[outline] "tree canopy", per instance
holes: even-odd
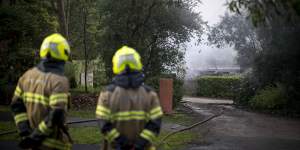
[[[99,33],[96,38],[99,42],[99,51],[104,58],[106,67],[106,70],[111,70],[111,59],[114,52],[124,44],[135,48],[141,54],[144,67],[144,72],[150,76],[165,72],[177,72],[182,65],[185,51],[183,44],[191,39],[192,35],[200,36],[203,30],[202,27],[203,22],[198,14],[192,11],[194,2],[190,1],[181,1],[149,0],[140,1],[136,0],[108,0],[99,0],[97,4],[98,11],[100,18]]]
[[[230,15],[226,13],[218,24],[210,28],[208,36],[208,40],[210,44],[215,45],[218,47],[223,47],[229,45],[234,47],[234,48],[238,53],[237,58],[237,62],[240,66],[242,70],[243,70],[247,69],[251,67],[253,63],[254,55],[261,49],[255,31],[256,30],[249,19],[242,15]]]
[[[24,70],[33,65],[37,52],[44,37],[50,33],[57,31],[58,24],[55,17],[50,15],[46,8],[40,7],[41,5],[36,2],[20,2],[20,3],[8,5],[0,5],[0,22],[1,26],[0,33],[0,55],[1,63],[0,67],[1,71],[0,77],[3,81],[16,82],[17,78]]]
[[[184,65],[185,43],[189,41],[192,37],[200,37],[203,31],[202,27],[203,23],[199,13],[195,13],[193,9],[200,1],[187,0],[183,1],[179,0],[142,0],[144,1],[132,0],[58,0],[47,1],[45,0],[4,0],[0,2],[0,21],[1,25],[0,34],[0,55],[2,63],[0,69],[6,71],[0,74],[0,82],[2,87],[8,83],[15,84],[19,76],[27,69],[31,67],[38,62],[38,53],[41,42],[48,35],[55,32],[58,32],[66,36],[71,46],[72,54],[72,58],[76,60],[85,60],[85,68],[87,68],[92,59],[98,58],[103,61],[108,78],[112,76],[111,67],[111,59],[115,51],[123,45],[127,45],[136,49],[141,54],[144,67],[144,71],[147,76],[153,76],[165,73],[174,73],[178,75],[184,73]]]
[[[234,46],[238,53],[238,62],[242,68],[251,68],[250,74],[243,83],[245,86],[241,88],[241,94],[238,98],[240,102],[241,99],[248,101],[260,91],[267,91],[263,89],[273,89],[269,87],[274,87],[280,89],[281,93],[285,99],[285,105],[280,107],[283,108],[290,109],[290,111],[296,111],[300,112],[300,103],[299,99],[300,83],[300,69],[299,65],[300,48],[298,42],[300,39],[299,1],[295,0],[287,1],[249,0],[244,1],[238,0],[232,0],[228,3],[229,7],[234,13],[230,15],[225,15],[220,23],[212,27],[208,39],[212,45],[223,46],[227,44]]]

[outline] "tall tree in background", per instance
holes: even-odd
[[[100,15],[99,26],[99,34],[96,35],[99,42],[99,50],[104,60],[108,76],[112,76],[111,65],[112,54],[123,45],[127,45],[133,47],[141,54],[146,76],[155,76],[164,73],[178,73],[183,66],[185,49],[184,47],[184,43],[189,41],[193,36],[200,36],[203,30],[201,26],[203,22],[197,13],[193,12],[193,8],[198,1],[195,2],[191,0],[182,1],[168,0],[145,0],[141,1],[137,0],[97,0],[97,6],[98,14]]]
[[[86,29],[87,31],[87,8],[85,7],[83,7],[83,37],[84,53],[85,62],[84,65],[85,63],[84,68],[85,68],[84,70],[84,74],[85,88],[85,92],[87,92],[87,66],[88,68],[87,59],[87,37],[86,33],[87,35]]]
[[[6,53],[1,53],[1,58],[12,54],[14,51],[16,55],[26,54],[30,54],[30,57],[24,56],[24,60],[30,58],[34,55],[31,50],[35,51],[39,49],[40,43],[45,36],[53,32],[59,32],[68,37],[72,48],[72,58],[81,60],[85,60],[85,68],[89,68],[89,64],[92,59],[99,58],[103,59],[109,76],[112,76],[111,67],[111,58],[115,51],[124,44],[131,46],[137,49],[143,57],[144,71],[148,76],[155,76],[164,73],[172,73],[183,74],[184,70],[184,60],[185,47],[184,43],[190,40],[194,36],[200,37],[203,31],[202,26],[203,22],[198,14],[193,11],[195,4],[199,4],[199,1],[189,0],[184,1],[176,0],[145,0],[141,1],[135,0],[69,0],[65,1],[61,0],[52,0],[50,1],[42,0],[21,1],[1,1],[1,17],[2,25],[6,28],[1,28],[1,51],[5,51],[9,49],[15,49]],[[2,65],[3,70],[18,66],[13,64],[11,65]],[[26,69],[33,64],[27,65],[20,65]],[[28,51],[20,50],[29,47]],[[85,74],[89,70],[85,69]],[[5,75],[5,78],[11,77]],[[8,18],[11,22],[6,21]],[[14,59],[17,57],[9,57]],[[21,73],[23,69],[19,69]],[[10,64],[9,62],[3,64]]]
[[[38,53],[41,43],[45,36],[49,34],[57,31],[58,23],[55,17],[54,18],[48,10],[47,4],[43,3],[39,1],[23,1],[15,1],[11,3],[1,1],[0,6],[0,22],[1,26],[0,31],[0,58],[1,62],[0,67],[1,72],[0,75],[0,93],[11,94],[12,91],[6,91],[15,85],[20,75],[26,70],[34,65],[36,58],[38,58]],[[11,97],[3,95],[2,100]]]
[[[228,5],[230,10],[239,14],[245,11],[249,12],[248,13],[248,16],[252,21],[255,26],[261,25],[262,24],[266,24],[271,25],[273,21],[280,20],[284,22],[294,23],[298,24],[296,23],[299,21],[300,11],[300,1],[298,0],[246,0],[229,0]]]
[[[245,48],[244,50],[250,52],[252,59],[250,66],[252,69],[252,74],[251,78],[256,81],[249,83],[250,88],[244,92],[252,93],[250,94],[241,93],[247,95],[246,100],[247,102],[259,90],[263,89],[269,86],[275,87],[283,89],[284,97],[286,100],[286,105],[283,107],[300,113],[300,77],[300,68],[299,63],[300,51],[300,47],[298,43],[300,39],[300,0],[292,0],[288,1],[284,0],[273,1],[267,0],[230,0],[229,5],[229,9],[236,13],[235,15],[225,17],[218,26],[216,26],[211,34],[211,38],[214,44],[231,41],[235,46],[241,44],[246,47],[251,39],[246,37],[253,34],[253,50]],[[242,16],[238,16],[237,14],[244,14],[251,19],[255,28],[243,23],[243,22],[247,22],[247,19],[242,19]],[[229,22],[225,20],[231,20],[240,17],[234,20],[241,23]],[[232,40],[237,34],[241,39]],[[241,36],[244,31],[246,31],[245,38]],[[237,47],[238,52],[240,53],[241,49]],[[228,41],[226,37],[230,37]],[[248,92],[254,90],[254,92]]]
[[[96,6],[96,0],[69,0],[68,4],[69,6],[68,12],[66,13],[68,17],[69,35],[73,50],[72,58],[79,60],[84,60],[84,66],[82,71],[84,72],[85,91],[87,91],[87,75],[90,70],[90,61],[100,56],[98,45],[98,41],[96,40],[96,36],[100,30],[98,29],[99,23],[99,17],[97,13]]]
[[[223,47],[229,45],[229,46],[233,46],[234,48],[237,52],[237,62],[240,66],[242,70],[245,70],[253,66],[254,57],[259,50],[261,50],[260,43],[257,38],[255,27],[252,24],[250,20],[245,17],[245,15],[239,15],[237,14],[233,15],[229,15],[227,12],[222,18],[222,20],[216,25],[210,28],[209,32],[208,37],[209,44],[215,45],[218,47]]]
[[[61,33],[68,39],[68,29],[67,20],[65,12],[65,7],[64,0],[58,0],[56,1],[57,5],[57,12],[59,20],[60,28]]]

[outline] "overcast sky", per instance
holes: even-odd
[[[187,44],[187,48],[186,55],[185,59],[187,67],[188,67],[187,76],[191,76],[194,72],[195,70],[215,67],[215,64],[212,64],[212,62],[216,62],[217,66],[220,67],[227,67],[231,66],[235,63],[235,59],[236,53],[232,48],[228,48],[220,49],[210,46],[208,46],[204,44],[200,44],[199,46],[195,46],[195,44],[196,40],[194,38],[192,41]],[[208,25],[212,25],[218,23],[220,20],[220,16],[224,15],[227,10],[227,7],[225,6],[226,0],[202,0],[202,4],[201,4],[196,11],[202,12],[201,13],[203,21],[207,21]],[[225,64],[221,64],[217,62],[221,62],[219,61],[228,62]]]

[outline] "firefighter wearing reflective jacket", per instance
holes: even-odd
[[[162,111],[157,94],[149,87],[143,84],[144,76],[141,72],[142,66],[140,55],[132,48],[124,46],[117,51],[113,57],[113,71],[116,75],[111,83],[105,90],[101,92],[99,97],[96,111],[96,115],[100,120],[99,122],[102,134],[104,134],[105,139],[103,145],[103,150],[109,150],[113,149],[120,150],[156,150],[152,145],[160,131]]]
[[[60,35],[55,33],[45,38],[41,46],[40,53],[41,61],[37,66],[30,69],[20,77],[12,100],[11,107],[19,133],[22,139],[18,146],[24,149],[51,149],[66,150],[71,149],[71,140],[65,126],[66,112],[69,107],[69,83],[67,78],[63,75],[65,62],[69,60],[70,50],[69,46],[65,38]]]

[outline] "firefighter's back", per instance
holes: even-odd
[[[50,109],[55,106],[53,102],[50,103],[49,99],[51,94],[53,94],[53,93],[58,84],[62,91],[68,91],[68,79],[64,76],[63,75],[50,72],[44,72],[40,70],[36,67],[34,67],[26,72],[20,79],[19,82],[19,86],[22,90],[23,94],[23,100],[25,105],[27,109],[27,113],[30,124],[32,128],[34,128],[38,127],[39,123],[48,115]]]
[[[119,86],[116,86],[111,95],[108,102],[108,105],[111,109],[113,116],[112,116],[116,123],[116,127],[119,132],[123,135],[134,141],[138,137],[140,132],[144,129],[145,122],[150,119],[148,113],[152,107],[155,102],[156,98],[156,93],[149,88],[145,86],[141,86],[134,89],[130,88],[126,89]]]
[[[66,118],[66,114],[70,99],[69,92],[69,84],[67,79],[64,75],[64,64],[69,60],[70,48],[66,39],[59,34],[55,33],[46,37],[43,41],[40,51],[40,63],[35,67],[26,72],[20,77],[11,103],[11,107],[21,140],[19,146],[24,149],[71,149],[71,139],[64,124]]]
[[[118,50],[113,57],[113,71],[116,75],[113,79],[112,83],[103,91],[100,94],[98,101],[96,112],[96,117],[100,119],[99,122],[101,132],[104,136],[103,150],[120,149],[129,150],[133,149],[138,150],[153,149],[153,144],[160,131],[162,112],[157,94],[149,87],[144,84],[144,75],[142,72],[142,65],[140,55],[132,48],[125,46]]]

